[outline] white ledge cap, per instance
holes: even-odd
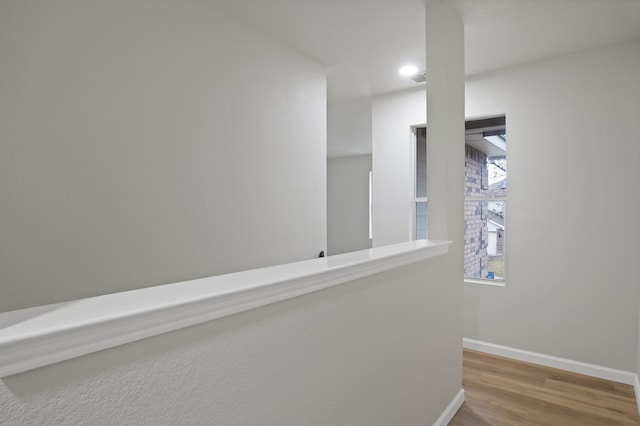
[[[14,311],[0,313],[0,378],[156,335],[273,303],[316,291],[404,265],[447,253],[451,241],[419,240],[338,255],[193,280]]]

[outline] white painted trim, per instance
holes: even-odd
[[[417,158],[416,154],[417,148],[417,127],[410,126],[411,138],[409,145],[409,152],[411,168],[411,172],[409,186],[410,190],[409,205],[409,240],[416,240],[416,227],[417,223],[416,216],[416,197],[417,187],[416,183],[417,167]]]
[[[465,398],[463,389],[461,389],[452,400],[442,413],[439,418],[435,421],[433,426],[446,426],[452,419],[464,402]]]
[[[633,384],[634,390],[634,394],[636,401],[638,412],[640,416],[640,380],[638,374],[635,374],[634,382]]]
[[[7,376],[160,334],[263,306],[327,288],[419,261],[447,253],[451,241],[422,240],[386,246],[338,255],[153,287],[15,311],[0,313],[0,377]]]
[[[373,240],[373,175],[372,170],[369,170],[368,176],[369,180],[369,184],[368,203],[369,201],[368,210],[368,235],[370,240]]]
[[[469,278],[465,277],[464,279],[464,283],[471,284],[475,284],[491,286],[500,287],[505,287],[506,283],[504,279],[487,279],[473,278]]]
[[[465,202],[476,202],[489,201],[487,202],[496,201],[507,201],[507,197],[505,196],[465,196]]]
[[[463,347],[469,349],[526,362],[585,375],[630,385],[634,385],[638,379],[635,373],[582,362],[513,348],[480,341],[464,338],[463,341]]]

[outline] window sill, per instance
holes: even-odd
[[[386,246],[338,255],[147,288],[20,310],[0,313],[0,378],[175,330],[238,313],[324,289],[422,260],[446,254],[451,241],[422,240]]]
[[[505,280],[503,279],[480,279],[468,278],[464,278],[464,283],[471,284],[475,284],[491,286],[498,287],[505,287],[506,285]]]

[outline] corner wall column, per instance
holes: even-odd
[[[464,29],[461,16],[451,0],[442,0],[426,6],[426,65],[427,87],[427,172],[429,205],[428,206],[428,238],[453,240],[458,247],[463,242],[464,162],[464,83]]]
[[[464,142],[465,100],[464,51],[464,26],[460,14],[452,0],[441,0],[434,2],[428,1],[426,9],[427,153],[428,233],[429,239],[445,239],[453,242],[448,255],[439,260],[443,269],[443,285],[447,290],[442,292],[440,301],[452,311],[445,339],[456,355],[452,360],[438,360],[443,366],[449,364],[450,371],[458,375],[455,379],[457,386],[443,391],[442,404],[452,400],[460,390],[462,383],[462,351],[464,287],[463,276],[464,219],[463,215],[464,193]]]

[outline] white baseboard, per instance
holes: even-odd
[[[568,371],[589,376],[603,379],[630,385],[634,385],[637,380],[637,374],[630,372],[582,362],[528,351],[494,344],[470,339],[464,338],[463,343],[464,348],[475,350],[491,354],[544,366]]]
[[[639,415],[640,413],[640,380],[638,375],[636,373],[634,383],[634,392],[636,400]]]
[[[464,402],[464,390],[460,388],[460,390],[445,409],[440,416],[434,423],[433,426],[446,426],[451,420],[457,412]]]

